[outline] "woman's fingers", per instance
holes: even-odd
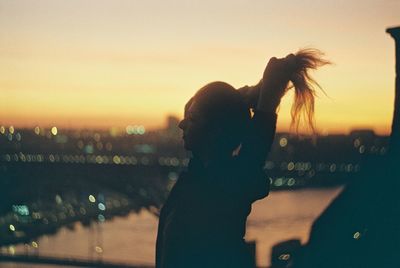
[[[294,58],[297,57],[292,53],[288,54],[285,58],[287,59]]]
[[[278,82],[285,83],[284,79],[285,80],[289,80],[292,64],[292,63],[296,59],[291,56],[292,55],[289,55],[285,58],[280,58],[272,57],[269,61],[264,72],[263,80],[274,80]]]
[[[285,60],[287,68],[288,73],[289,72],[293,72],[296,67],[296,56],[294,54],[290,54],[286,56]]]

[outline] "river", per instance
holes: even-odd
[[[39,254],[45,256],[76,257],[87,259],[98,259],[135,264],[154,265],[155,243],[158,220],[156,216],[143,209],[140,213],[132,213],[125,217],[117,217],[111,220],[84,228],[80,223],[75,224],[74,229],[62,228],[56,235],[40,237],[37,242],[38,247],[19,245],[11,249],[17,253]],[[253,209],[248,219],[246,240],[257,240],[257,265],[263,267],[269,266],[270,261],[270,251],[272,246],[281,241],[295,238],[300,239],[303,243],[307,242],[310,228],[313,221],[341,191],[343,187],[324,189],[304,189],[292,191],[274,191],[268,197],[253,204]],[[4,264],[0,267],[9,268],[41,267],[38,265]],[[46,265],[42,267],[54,267]]]

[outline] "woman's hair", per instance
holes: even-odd
[[[314,134],[315,132],[314,110],[315,104],[315,98],[317,95],[314,86],[319,88],[325,93],[317,82],[309,75],[309,70],[314,70],[331,62],[323,58],[324,54],[320,51],[316,49],[300,49],[295,55],[295,63],[294,71],[290,77],[290,82],[288,89],[294,88],[295,92],[294,99],[291,110],[291,115],[292,119],[291,124],[291,128],[295,128],[296,132],[298,132],[300,122],[304,119]]]
[[[214,129],[218,128],[222,130],[222,135],[223,139],[220,144],[223,148],[232,151],[238,147],[243,140],[246,131],[251,118],[250,111],[250,107],[240,92],[227,83],[218,81],[210,83],[202,87],[187,104],[187,108],[195,100],[200,106],[207,123],[207,127]],[[294,88],[295,92],[294,101],[291,110],[291,114],[292,118],[291,127],[295,127],[297,132],[301,120],[305,119],[312,131],[315,133],[314,114],[314,105],[316,93],[314,85],[321,88],[315,80],[310,76],[309,71],[330,63],[321,57],[325,54],[316,49],[302,49],[295,54],[295,66],[293,66],[293,72],[290,76],[290,82],[287,89]],[[258,90],[260,89],[260,83],[252,88]]]
[[[207,122],[207,126],[212,129],[219,128],[222,132],[223,140],[220,141],[220,144],[224,149],[232,151],[238,147],[243,140],[250,118],[250,112],[240,93],[230,85],[224,82],[212,82],[202,87],[189,102],[195,100],[200,106]]]

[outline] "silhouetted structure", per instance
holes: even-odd
[[[286,267],[306,268],[313,267],[353,267],[400,267],[400,260],[398,254],[400,247],[400,230],[398,220],[400,215],[399,190],[399,173],[395,168],[399,153],[400,123],[400,97],[399,68],[400,64],[399,55],[400,27],[386,30],[395,38],[397,59],[396,68],[396,92],[394,114],[392,128],[390,153],[384,157],[371,156],[365,159],[364,166],[368,167],[358,174],[354,181],[350,182],[343,191],[313,223],[309,241],[306,245],[298,249],[293,258],[287,258]],[[390,183],[388,187],[375,182],[383,182],[384,179]],[[289,248],[281,249],[281,255],[287,252]],[[274,249],[279,249],[279,244]]]
[[[391,150],[395,151],[395,153],[398,153],[400,149],[400,27],[391,28],[387,29],[387,33],[388,33],[393,37],[395,41],[396,69],[395,88],[396,86],[395,93],[395,106],[392,125],[391,142]]]

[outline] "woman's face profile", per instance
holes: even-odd
[[[183,136],[184,146],[185,149],[191,151],[196,151],[203,146],[207,146],[207,139],[209,135],[206,124],[206,119],[199,103],[192,99],[192,100],[187,103],[185,107],[184,115],[184,119],[179,123],[179,128],[181,128],[183,132]]]

